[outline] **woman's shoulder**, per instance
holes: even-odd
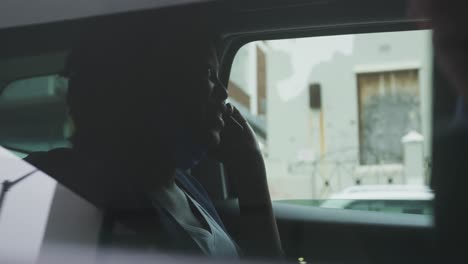
[[[204,188],[197,179],[190,174],[190,172],[181,170],[177,170],[176,173],[176,180],[180,187],[200,203],[207,203],[212,205],[211,199],[210,198],[208,194]]]
[[[212,201],[205,189],[200,182],[187,171],[177,170],[176,173],[176,180],[180,187],[185,191],[203,207],[218,223],[223,229],[225,229]]]

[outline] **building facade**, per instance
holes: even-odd
[[[265,120],[264,132],[261,136],[268,170],[270,188],[274,199],[299,199],[306,198],[323,199],[352,185],[383,184],[425,184],[429,178],[424,167],[430,159],[430,145],[424,140],[431,137],[431,110],[432,52],[430,31],[395,32],[256,42],[245,45],[239,52],[233,64],[230,86],[243,91],[248,100],[241,98],[230,89],[231,101],[244,106],[244,113],[252,120]],[[412,134],[413,141],[403,140],[408,134]],[[415,165],[413,156],[422,161]],[[405,146],[410,145],[418,144],[415,149]],[[417,167],[409,169],[412,173],[408,175],[408,166]],[[404,161],[413,160],[412,164]]]

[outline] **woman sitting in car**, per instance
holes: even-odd
[[[203,187],[187,171],[209,155],[224,163],[231,181],[237,188],[241,210],[240,230],[243,241],[257,246],[241,250],[247,255],[268,256],[279,256],[281,252],[278,235],[267,187],[263,160],[252,130],[246,121],[234,107],[226,103],[227,91],[218,78],[219,62],[214,46],[215,40],[214,22],[208,10],[197,7],[186,9],[164,10],[138,17],[130,15],[98,20],[83,34],[68,58],[65,74],[69,79],[68,103],[70,116],[75,127],[71,149],[59,149],[32,155],[26,159],[106,212],[103,240],[104,246],[142,249],[177,250],[186,253],[197,253],[213,256],[237,257],[242,252],[228,233]]]

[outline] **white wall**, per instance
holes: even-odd
[[[385,184],[389,174],[395,175],[395,184],[403,183],[402,166],[397,164],[378,168],[359,168],[359,132],[357,82],[356,74],[360,71],[382,71],[417,67],[419,71],[422,127],[424,138],[429,139],[431,134],[431,111],[432,51],[429,31],[404,32],[369,34],[301,39],[267,42],[270,48],[267,54],[267,90],[268,112],[267,116],[268,138],[268,159],[270,188],[281,198],[299,198],[324,197],[354,183],[355,173],[363,175],[363,184]],[[338,169],[335,165],[324,165],[313,172],[309,169],[290,169],[290,164],[296,162],[303,150],[309,148],[315,158],[319,157],[320,146],[315,139],[319,131],[318,121],[312,120],[308,105],[308,85],[315,82],[321,83],[322,89],[322,109],[324,114],[325,148],[328,159],[343,162]],[[424,154],[430,156],[430,146],[427,140],[424,145]],[[331,187],[324,191],[323,187],[325,180],[330,181]],[[326,177],[332,174],[339,174],[343,177],[332,176]],[[371,178],[369,173],[380,176]]]
[[[267,100],[268,104],[267,125],[269,155],[266,162],[269,167],[268,179],[273,199],[308,199],[318,196],[322,191],[315,181],[321,178],[318,173],[323,173],[323,169],[316,166],[304,164],[305,160],[311,161],[320,157],[319,129],[319,117],[317,113],[313,114],[309,108],[309,98],[308,94],[309,76],[313,67],[331,59],[336,59],[337,52],[349,54],[352,48],[353,36],[337,37],[314,38],[278,41],[272,41],[268,43],[271,48],[267,54]]]
[[[230,75],[230,80],[235,82],[238,86],[251,96],[256,92],[256,83],[257,79],[256,64],[256,43],[250,43],[243,46],[238,52],[235,56],[232,69]]]
[[[268,111],[267,116],[267,143],[269,150],[269,158],[273,159],[288,160],[296,156],[299,149],[309,147],[304,145],[308,137],[307,129],[308,107],[308,98],[305,96],[295,96],[286,98],[282,94],[285,84],[291,77],[293,73],[291,69],[292,65],[292,60],[289,53],[281,50],[270,49],[267,54],[267,107]]]

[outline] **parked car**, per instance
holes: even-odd
[[[333,195],[328,199],[324,201],[319,206],[323,208],[344,209],[398,213],[423,214],[432,214],[432,202],[434,195],[431,189],[426,186],[396,185],[364,185],[362,186],[355,186],[347,188],[341,192]]]

